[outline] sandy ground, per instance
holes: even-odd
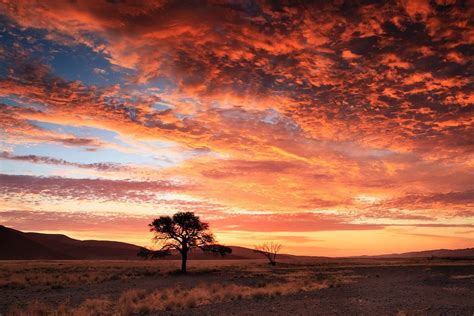
[[[184,305],[173,310],[147,311],[152,314],[197,315],[474,315],[474,261],[410,260],[344,260],[327,262],[283,263],[272,268],[262,261],[213,261],[191,262],[189,275],[181,275],[173,272],[179,263],[170,261],[152,262],[7,262],[0,263],[0,314],[8,315],[14,310],[26,310],[31,302],[38,302],[53,307],[62,304],[72,307],[78,306],[89,298],[102,298],[114,301],[119,299],[124,292],[131,289],[140,289],[147,293],[177,287],[186,289],[211,284],[224,286],[231,284],[247,289],[276,285],[286,282],[289,277],[325,283],[325,287],[315,290],[292,289],[290,293],[281,295],[255,296],[229,300],[222,299],[192,306]]]

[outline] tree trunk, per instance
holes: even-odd
[[[183,251],[182,254],[181,273],[186,273],[187,255],[187,251]]]

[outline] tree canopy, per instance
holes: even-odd
[[[154,233],[154,240],[162,247],[157,250],[150,250],[143,247],[137,255],[148,258],[154,258],[166,256],[171,254],[174,249],[181,255],[182,259],[181,271],[186,273],[186,265],[189,251],[193,249],[199,249],[205,252],[223,256],[232,252],[232,248],[217,244],[214,236],[209,229],[209,224],[201,221],[199,217],[192,212],[179,212],[171,216],[161,216],[155,219],[149,225],[150,231]]]

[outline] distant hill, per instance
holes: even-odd
[[[0,225],[0,260],[71,260],[75,259],[102,260],[132,260],[139,259],[137,256],[140,247],[135,245],[121,242],[109,241],[85,240],[84,241],[73,239],[67,236],[59,234],[48,234],[28,232],[23,232]],[[262,256],[256,253],[251,249],[242,247],[232,246],[232,254],[222,257],[204,253],[198,250],[190,253],[188,259],[192,260],[239,259],[262,259]],[[180,259],[180,254],[174,253],[164,259]],[[295,257],[290,255],[281,255],[280,259],[287,259]]]
[[[0,225],[0,260],[24,260],[41,259],[58,260],[81,259],[136,259],[136,255],[140,247],[130,244],[120,242],[87,240],[83,241],[70,238],[64,235],[56,234],[26,233]]]
[[[431,257],[444,258],[465,258],[474,257],[474,248],[467,248],[465,249],[457,249],[453,250],[445,249],[432,250],[413,252],[401,253],[380,255],[374,256],[369,256],[372,258],[427,258]]]
[[[45,246],[33,240],[23,233],[0,225],[0,259],[5,260],[7,259],[12,260],[49,259],[72,259],[66,255]]]
[[[140,247],[135,245],[121,242],[109,241],[85,240],[77,240],[61,234],[48,234],[28,232],[23,232],[0,225],[0,260],[94,260],[136,260],[140,258],[136,257]],[[426,258],[432,257],[443,258],[474,258],[474,248],[468,248],[466,249],[448,250],[444,249],[372,256],[360,256],[352,258]],[[222,257],[204,253],[198,250],[190,253],[188,259],[192,260],[239,259],[264,259],[261,255],[248,248],[236,246],[230,246],[232,249],[232,254]],[[276,260],[307,260],[322,259],[325,257],[297,256],[285,254],[279,254]],[[174,252],[171,256],[164,258],[169,260],[180,259],[180,255]]]

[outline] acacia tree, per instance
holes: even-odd
[[[182,259],[181,268],[181,272],[186,273],[186,266],[189,251],[196,248],[206,252],[223,256],[232,252],[231,248],[217,244],[213,234],[209,229],[209,224],[201,221],[199,217],[192,212],[179,212],[171,216],[161,216],[155,219],[149,225],[150,231],[154,233],[154,240],[161,245],[161,249],[157,250],[149,250],[143,247],[137,255],[148,258],[155,258],[170,255],[173,249],[180,253]]]
[[[277,254],[281,251],[282,245],[274,242],[267,242],[260,245],[255,246],[255,247],[254,251],[263,255],[264,256],[269,260],[269,264],[274,265],[276,265],[276,258]]]

